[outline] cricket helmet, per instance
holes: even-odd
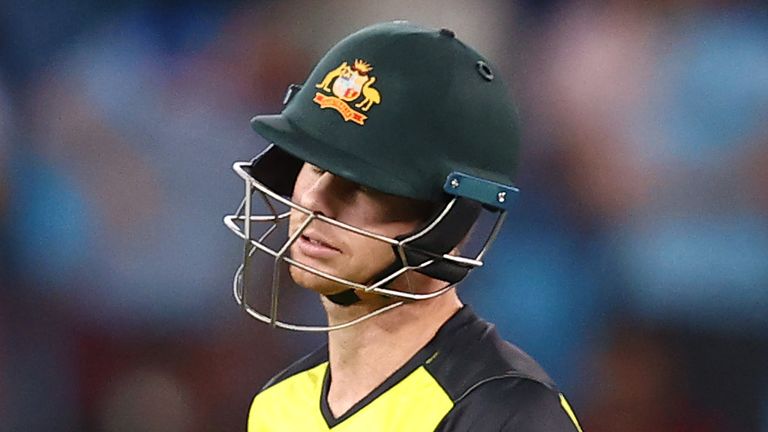
[[[340,280],[292,259],[286,250],[302,231],[293,234],[281,248],[267,248],[263,243],[264,232],[252,228],[253,224],[274,225],[286,220],[287,213],[253,216],[251,196],[256,191],[265,201],[273,200],[307,215],[306,223],[317,220],[392,244],[397,258],[385,274],[368,284],[341,281],[351,289],[333,300],[338,303],[354,303],[354,290],[371,291],[403,301],[417,300],[441,295],[461,280],[469,270],[482,265],[482,256],[494,238],[517,191],[514,185],[518,163],[518,118],[506,88],[487,59],[455,37],[453,31],[429,29],[398,20],[369,26],[343,39],[321,59],[303,85],[290,86],[281,114],[255,116],[250,125],[272,144],[252,161],[235,163],[234,169],[246,184],[246,196],[236,214],[225,217],[225,223],[245,241],[245,261],[235,276],[235,296],[251,315],[277,326],[304,330],[333,328],[298,328],[277,319],[276,298],[268,315],[251,309],[243,299],[243,270],[253,253],[258,251],[332,280]],[[304,161],[353,182],[389,194],[432,202],[440,210],[415,232],[396,238],[383,238],[316,213],[290,200],[294,183]],[[464,239],[482,210],[498,215],[485,245],[476,257],[464,257],[449,253]],[[435,293],[419,294],[388,289],[388,283],[408,271],[417,271],[446,282],[445,288]],[[279,288],[274,280],[273,298]]]

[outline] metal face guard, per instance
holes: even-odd
[[[408,301],[415,301],[433,298],[443,294],[457,284],[450,283],[436,291],[428,293],[409,292],[387,288],[387,284],[402,275],[408,276],[408,272],[426,267],[438,261],[447,261],[471,268],[482,267],[482,259],[497,235],[506,216],[506,211],[500,211],[486,240],[475,258],[445,254],[436,254],[424,251],[430,258],[416,264],[408,263],[406,250],[411,243],[433,230],[446,216],[456,204],[457,198],[452,198],[430,224],[407,238],[399,240],[373,233],[314,212],[275,192],[251,176],[245,169],[253,162],[235,162],[232,168],[245,182],[245,196],[235,214],[225,216],[223,220],[225,225],[244,241],[243,263],[238,267],[233,280],[233,292],[235,299],[245,312],[257,319],[272,326],[291,330],[317,332],[337,330],[348,327],[397,307]],[[287,254],[290,247],[302,234],[311,222],[316,220],[393,246],[401,263],[401,268],[369,284],[360,284],[323,271],[295,260]],[[284,322],[278,319],[281,261],[323,278],[361,291],[374,293],[397,299],[397,301],[344,323],[331,326],[314,326]],[[273,257],[274,261],[270,299],[270,309],[268,313],[260,312],[250,305],[246,296],[247,270],[253,256],[257,251]],[[286,223],[292,211],[299,211],[307,216],[299,227],[278,249],[268,246],[265,242],[281,222]],[[252,215],[252,196],[257,190],[271,214]],[[267,225],[258,237],[254,236],[254,224]],[[272,201],[288,207],[288,211],[279,214]]]

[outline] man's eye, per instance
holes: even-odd
[[[382,192],[379,191],[375,189],[362,185],[357,185],[357,190],[369,196],[373,197],[377,197],[383,195]]]
[[[318,175],[322,174],[326,172],[327,171],[323,169],[314,165],[310,165],[310,168],[312,172],[318,174]]]

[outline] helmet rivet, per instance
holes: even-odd
[[[458,179],[457,178],[453,178],[450,182],[451,187],[454,188],[454,189],[459,187],[460,183]]]
[[[506,192],[504,191],[497,193],[497,201],[501,203],[505,202],[506,198]]]

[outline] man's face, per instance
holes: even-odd
[[[309,209],[344,223],[390,238],[411,232],[420,226],[431,213],[433,206],[429,203],[391,195],[366,188],[305,163],[297,177],[292,197],[293,201]],[[290,249],[291,257],[302,263],[331,274],[358,283],[369,283],[396,259],[392,245],[316,220],[310,223]],[[297,284],[326,295],[340,292],[350,288],[292,266],[289,273]],[[294,210],[290,216],[290,234],[294,233],[307,216]]]

